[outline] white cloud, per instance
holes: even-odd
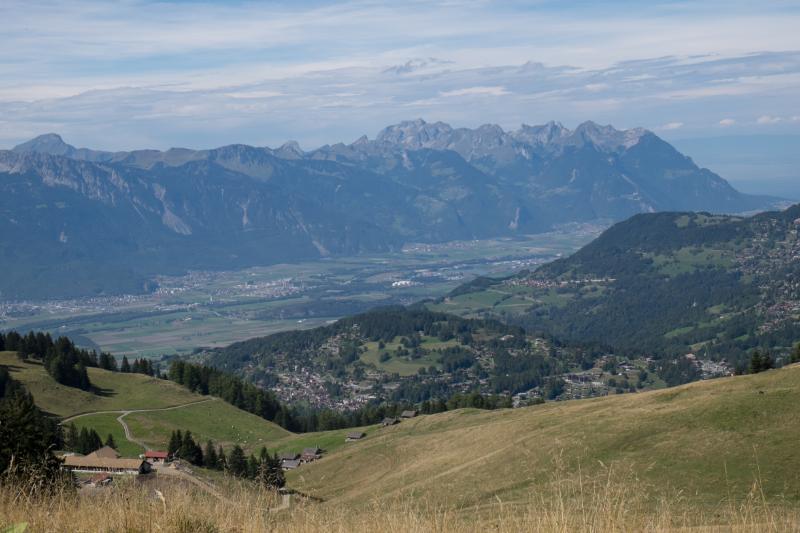
[[[476,86],[472,87],[440,92],[439,95],[443,97],[477,96],[503,96],[510,93],[502,86]]]
[[[692,134],[713,134],[723,109],[735,108],[740,115],[760,116],[765,98],[776,108],[794,109],[800,87],[800,51],[719,58],[662,58],[626,62],[601,69],[582,69],[525,62],[476,68],[442,61],[428,62],[424,70],[393,74],[390,66],[408,63],[391,58],[371,68],[354,59],[286,66],[276,72],[266,64],[230,67],[221,86],[212,73],[200,71],[174,85],[166,77],[155,83],[79,92],[66,97],[36,96],[25,101],[0,98],[0,146],[10,146],[43,132],[57,131],[70,143],[101,149],[167,148],[171,146],[212,147],[235,142],[276,146],[291,138],[310,147],[358,138],[404,119],[420,117],[466,127],[495,122],[506,128],[517,128],[521,122],[540,123],[553,119],[573,126],[588,119],[623,127],[663,124],[666,131],[679,127],[677,123],[692,124]],[[702,92],[719,83],[747,89],[720,94]],[[694,91],[695,97],[665,98],[667,92],[688,94]],[[603,83],[609,89],[591,93],[585,87]],[[741,132],[756,128],[755,120],[740,124]],[[794,128],[798,122],[783,121]]]
[[[685,124],[682,122],[670,122],[666,124],[665,124],[658,129],[665,130],[676,130],[681,128]]]
[[[609,89],[610,85],[606,83],[591,83],[593,84],[588,84],[583,87],[590,92],[600,92]]]
[[[782,121],[783,118],[769,115],[762,115],[756,120],[757,124],[762,125],[769,125],[776,124]]]
[[[226,96],[237,99],[253,99],[272,98],[285,95],[279,91],[260,90],[246,91],[242,91],[232,92],[225,93],[225,97]]]
[[[727,127],[732,126],[736,123],[736,120],[731,118],[723,118],[725,119],[720,120],[718,124],[723,127]]]

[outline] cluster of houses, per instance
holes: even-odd
[[[91,473],[96,475],[89,479],[93,485],[104,485],[111,481],[111,476],[119,474],[134,475],[150,473],[154,464],[162,464],[168,462],[170,458],[168,452],[149,450],[137,459],[131,459],[121,458],[119,453],[109,446],[105,446],[87,455],[69,454],[63,456],[62,468],[77,473]]]
[[[282,470],[292,470],[297,468],[302,464],[312,462],[322,457],[323,450],[318,447],[308,447],[303,450],[302,453],[292,452],[285,452],[280,455],[281,463]]]
[[[64,454],[62,468],[73,472],[95,474],[86,482],[95,486],[102,486],[111,482],[113,475],[123,474],[130,475],[137,475],[150,473],[154,465],[167,463],[172,459],[167,451],[148,450],[137,459],[131,459],[121,458],[119,453],[107,445],[87,455],[71,454]],[[321,458],[324,451],[318,447],[306,447],[301,453],[293,452],[284,452],[280,457],[283,470],[293,470],[305,463],[309,463]],[[414,418],[419,413],[415,410],[405,410],[397,417],[385,418],[381,423],[382,428],[400,423],[402,419]],[[351,431],[345,437],[346,442],[358,441],[366,437],[366,433],[362,431]]]
[[[294,452],[285,452],[280,455],[282,469],[286,471],[295,469],[299,467],[303,464],[312,462],[321,458],[324,451],[318,447],[312,447],[303,449],[302,453]],[[385,418],[381,423],[382,428],[400,423],[402,419],[407,419],[416,417],[418,413],[416,410],[406,410],[401,413],[400,417],[390,418]],[[358,441],[366,437],[366,433],[362,431],[353,431],[346,434],[345,439],[346,442]]]

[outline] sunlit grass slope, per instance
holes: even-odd
[[[747,496],[755,486],[768,501],[800,502],[800,454],[796,453],[800,438],[800,366],[755,375],[701,382],[666,390],[492,412],[464,410],[413,419],[393,427],[377,430],[366,441],[350,444],[314,464],[290,474],[290,484],[333,502],[352,503],[399,498],[460,508],[528,501],[533,493],[552,490],[555,473],[572,480],[616,473],[637,478],[652,501],[665,494],[679,494],[698,505],[715,505]]]
[[[99,390],[97,394],[58,384],[46,372],[42,365],[36,362],[21,362],[14,352],[0,352],[0,365],[9,366],[13,378],[23,383],[32,394],[38,406],[44,410],[55,415],[66,417],[81,413],[106,410],[163,408],[201,400],[201,396],[197,395],[174,383],[140,374],[130,374],[116,373],[94,368],[88,368],[90,382]]]

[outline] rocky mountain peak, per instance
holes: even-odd
[[[409,149],[416,149],[433,147],[439,141],[450,136],[453,131],[452,127],[442,122],[428,123],[422,119],[418,119],[413,121],[404,121],[396,125],[390,126],[381,131],[376,138],[377,142],[382,143],[397,144]]]
[[[13,148],[13,152],[24,153],[30,152],[45,153],[53,155],[68,155],[75,151],[74,147],[64,142],[61,136],[55,133],[47,133],[36,137],[24,143],[18,145]]]
[[[640,138],[647,133],[647,130],[640,128],[625,130],[618,130],[610,125],[600,125],[592,121],[586,121],[578,126],[570,138],[570,144],[579,144],[588,143],[603,151],[615,151],[629,148],[637,144]]]

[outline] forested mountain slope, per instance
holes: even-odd
[[[800,261],[800,205],[783,211],[763,213],[749,218],[698,213],[662,213],[638,215],[614,226],[572,256],[544,265],[534,272],[523,273],[504,280],[481,280],[462,287],[432,308],[468,314],[505,316],[508,320],[570,340],[602,343],[623,353],[682,355],[691,352],[728,360],[734,366],[744,365],[749,348],[787,350],[800,339]],[[508,300],[524,304],[513,308],[507,305]],[[481,295],[492,296],[479,305]]]

